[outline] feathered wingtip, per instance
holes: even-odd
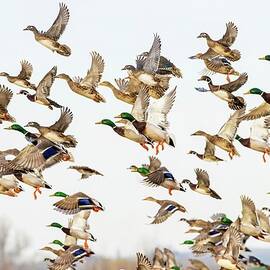
[[[195,90],[199,92],[209,92],[210,90],[203,87],[195,87]]]

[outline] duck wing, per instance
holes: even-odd
[[[81,79],[80,85],[83,86],[90,88],[94,88],[95,89],[100,81],[104,70],[105,64],[104,60],[100,54],[94,51],[95,52],[91,52],[91,57],[92,61],[90,69],[87,72],[87,73],[86,77],[82,80]]]
[[[256,107],[248,112],[248,113],[241,117],[241,120],[253,120],[270,115],[270,104],[266,103],[268,102],[263,102],[262,104],[257,107]]]
[[[161,46],[161,42],[160,38],[156,33],[154,36],[154,40],[151,48],[144,61],[143,66],[143,70],[146,72],[151,74],[156,73],[157,69],[158,70],[160,58]]]
[[[31,63],[27,62],[29,61],[23,60],[19,63],[21,63],[21,70],[18,76],[19,79],[23,79],[28,80],[30,79],[33,71],[33,67],[32,67]]]
[[[48,37],[56,41],[58,40],[63,33],[69,20],[70,15],[67,7],[64,3],[60,3],[59,6],[59,12],[57,17],[52,25],[49,29],[45,34]]]
[[[0,85],[0,113],[6,113],[7,111],[7,107],[10,102],[10,100],[11,100],[13,96],[13,92],[7,87],[3,86],[5,85]]]
[[[254,226],[259,226],[256,212],[256,208],[254,202],[249,198],[245,196],[241,196],[242,210],[242,222],[246,224],[250,224]]]
[[[215,154],[215,145],[211,143],[207,140],[206,139],[206,143],[204,151],[204,156],[214,156]]]
[[[167,119],[167,115],[173,106],[176,96],[176,86],[173,90],[156,101],[152,103],[147,112],[147,122],[151,123],[166,129],[169,125],[169,123]]]
[[[270,125],[270,117],[266,117],[268,118],[261,118],[254,121],[250,129],[250,138],[256,138],[263,141],[267,143],[270,135],[269,131]]]
[[[236,26],[233,22],[230,22],[226,24],[226,31],[222,38],[219,40],[217,41],[220,43],[225,46],[230,47],[234,42],[237,36],[238,32],[238,30]]]
[[[149,168],[150,172],[153,172],[157,170],[161,167],[161,163],[159,159],[158,158],[154,156],[150,156],[149,159],[150,163]]]
[[[144,85],[142,85],[140,89],[139,93],[133,106],[131,113],[136,120],[139,121],[145,121],[146,119],[146,112],[149,106],[149,96],[147,87]]]
[[[49,127],[49,129],[61,132],[63,133],[68,127],[72,121],[73,119],[73,115],[71,111],[68,107],[62,107],[61,109],[61,113],[60,117],[54,124]]]
[[[151,224],[158,224],[162,223],[167,220],[170,216],[178,210],[179,210],[176,204],[174,203],[169,203],[171,202],[167,203],[166,203],[161,206],[157,213],[154,217],[154,219]]]
[[[55,65],[43,78],[38,85],[36,90],[36,94],[37,98],[47,98],[50,94],[50,90],[55,79],[55,77],[57,72],[57,68]]]
[[[164,182],[165,178],[164,173],[169,171],[164,167],[159,168],[161,169],[156,170],[156,171],[149,174],[143,181],[149,186],[154,186],[152,187],[159,186]]]
[[[210,186],[210,182],[208,173],[204,170],[197,168],[196,170],[195,168],[196,177],[198,182],[198,186],[200,187],[204,187],[208,188]]]
[[[246,73],[242,73],[237,79],[231,82],[220,86],[220,88],[221,88],[227,91],[232,93],[233,92],[237,90],[247,82],[248,78],[248,74]]]
[[[245,107],[241,109],[236,111],[232,114],[228,120],[221,128],[218,133],[219,136],[223,138],[232,143],[233,140],[237,131],[237,129],[241,121],[240,118],[244,113],[245,111]]]
[[[265,232],[270,233],[270,221],[269,216],[268,216],[261,210],[257,210],[257,215],[260,226],[263,230]]]
[[[137,257],[137,270],[150,270],[152,269],[152,265],[150,261],[146,256],[141,253],[136,253]]]

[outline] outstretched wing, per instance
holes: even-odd
[[[63,33],[69,20],[69,11],[67,7],[64,3],[60,3],[59,6],[59,12],[57,17],[53,24],[45,34],[50,38],[56,41],[58,40]]]
[[[238,32],[238,30],[236,26],[233,22],[230,22],[226,24],[226,31],[224,35],[219,41],[221,43],[225,46],[226,46],[230,47],[234,42],[237,36]]]
[[[248,113],[241,117],[241,120],[253,120],[270,115],[270,104],[266,103],[268,102],[263,102],[262,104],[257,107],[256,107],[248,112]]]
[[[3,113],[7,112],[7,107],[10,101],[13,96],[13,94],[11,90],[3,85],[4,86],[0,85],[0,112]]]
[[[210,185],[209,177],[208,173],[204,170],[198,168],[194,170],[196,174],[199,187],[209,187]]]
[[[149,103],[149,96],[147,87],[144,85],[143,84],[140,88],[140,90],[135,102],[132,109],[131,113],[136,120],[141,121],[145,121],[146,119],[146,110],[148,109]]]
[[[21,63],[21,70],[18,76],[19,79],[23,79],[28,80],[30,79],[33,71],[33,67],[32,67],[31,63],[27,62],[29,61],[23,60],[19,63]]]
[[[229,83],[222,85],[221,88],[224,89],[229,92],[233,92],[237,90],[247,82],[248,78],[248,74],[246,73],[242,73],[237,79]]]
[[[64,108],[61,108],[61,114],[59,119],[52,125],[49,128],[52,130],[58,131],[63,133],[68,127],[72,121],[73,119],[73,115],[70,109],[66,107],[62,107]]]

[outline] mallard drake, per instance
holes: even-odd
[[[23,60],[19,63],[21,63],[21,69],[20,73],[16,76],[12,76],[5,72],[0,72],[0,76],[2,76],[6,77],[9,82],[21,87],[33,89],[34,89],[35,91],[36,87],[35,85],[30,83],[29,81],[31,77],[33,70],[32,64],[25,60]]]
[[[153,224],[159,224],[164,222],[165,221],[172,215],[176,212],[178,211],[186,213],[186,208],[179,204],[174,201],[168,200],[159,200],[152,197],[147,197],[143,200],[155,202],[160,205],[160,208],[155,216],[153,218],[155,219],[150,223]]]
[[[192,190],[199,193],[204,195],[208,195],[216,199],[221,199],[221,198],[215,191],[210,188],[210,182],[208,173],[204,170],[196,168],[195,171],[197,182],[196,184],[193,184],[190,180],[186,179],[185,178],[182,182],[182,184],[188,184],[191,190]]]
[[[70,268],[72,269],[75,262],[79,261],[80,260],[85,257],[89,257],[94,254],[94,252],[88,249],[84,249],[84,248],[78,245],[73,245],[75,246],[72,246],[68,249],[62,254],[56,258],[52,264],[50,265],[48,269],[51,270],[65,270]]]
[[[216,57],[212,59],[203,59],[204,63],[206,67],[206,70],[203,71],[203,73],[216,73],[225,74],[226,76],[227,81],[230,82],[230,75],[240,76],[240,73],[233,68],[231,64],[226,58],[220,57]],[[190,59],[201,59],[202,55],[200,52],[199,54],[190,57]]]
[[[53,111],[53,107],[59,108],[63,107],[47,97],[50,95],[50,90],[55,79],[55,77],[57,72],[57,68],[55,65],[43,78],[38,85],[36,89],[36,93],[35,94],[31,94],[27,91],[26,90],[22,90],[17,94],[25,95],[29,101],[37,103],[46,106]]]
[[[212,93],[222,100],[226,101],[228,104],[229,108],[234,110],[238,110],[244,107],[245,106],[245,102],[243,98],[238,96],[233,96],[232,92],[236,91],[247,82],[248,77],[247,73],[242,73],[237,79],[229,83],[222,85],[214,85],[212,82],[211,78],[207,76],[203,76],[197,81],[205,81],[208,83],[209,89],[210,90],[208,90],[204,88],[195,88],[197,91],[204,92],[210,91]]]
[[[171,75],[180,78],[182,78],[182,73],[180,69],[175,66],[172,62],[165,57],[164,56],[160,56],[158,68],[156,72],[157,74],[164,75]],[[146,58],[149,56],[149,52],[143,52],[143,53],[138,56]]]
[[[150,173],[154,172],[155,171],[161,167],[161,163],[159,159],[157,157],[151,156],[149,158],[149,164],[144,164],[140,167],[133,165],[128,168],[129,170],[130,168],[131,172],[136,172],[140,174],[140,175],[145,177]]]
[[[259,60],[265,60],[270,61],[270,55],[266,55],[264,56],[259,58]]]
[[[115,79],[115,81],[119,89],[116,88],[113,84],[108,81],[104,81],[99,83],[99,86],[103,86],[111,89],[113,93],[113,94],[117,99],[129,104],[134,104],[136,100],[137,96],[138,95],[134,92],[129,92],[128,89],[129,80],[123,79]]]
[[[146,89],[144,88],[141,89],[136,101],[134,105],[131,113],[124,112],[114,118],[118,118],[126,120],[132,123],[132,124],[140,134],[142,134],[154,142],[157,142],[156,149],[156,154],[160,153],[159,152],[159,145],[164,149],[164,143],[165,143],[174,147],[175,145],[174,141],[168,130],[169,123],[167,117],[167,115],[171,109],[174,103],[176,96],[176,86],[174,89],[165,95],[161,98],[154,102],[149,107],[149,96]]]
[[[165,188],[168,189],[169,194],[172,195],[172,190],[177,190],[185,192],[186,191],[182,185],[182,184],[176,181],[176,180],[170,171],[165,167],[162,167],[157,170],[147,175],[147,177],[143,180],[146,185],[155,187],[160,186]]]
[[[166,260],[165,262],[166,270],[176,270],[177,266],[180,269],[178,265],[177,264],[175,255],[170,249],[166,248],[164,248],[164,253]]]
[[[96,212],[100,211],[104,211],[104,208],[101,203],[96,200],[96,199],[92,198],[85,194],[81,192],[79,192],[69,196],[63,192],[56,192],[53,194],[49,196],[52,197],[62,197],[63,199],[55,203],[54,202],[55,211],[56,210],[65,214],[70,214],[68,215],[79,213],[80,211],[87,210],[92,210]]]
[[[243,138],[239,135],[237,134],[235,138],[237,140],[244,146],[251,149],[255,151],[262,152],[263,154],[263,161],[266,162],[265,154],[266,155],[270,155],[270,145],[268,142],[268,140],[270,136],[269,127],[270,129],[270,117],[266,117],[268,118],[261,118],[254,121],[250,129],[250,137],[248,138]]]
[[[242,235],[240,233],[235,227],[231,226],[224,235],[223,238],[222,244],[222,248],[221,250],[215,258],[219,266],[230,270],[243,270],[247,268],[241,263],[239,259],[240,249],[242,247],[243,241]]]
[[[70,166],[69,169],[73,169],[77,171],[81,174],[81,179],[86,179],[90,177],[90,176],[97,175],[104,176],[103,174],[97,171],[86,166]]]
[[[251,89],[245,93],[244,94],[246,95],[251,94],[255,95],[259,95],[263,98],[265,102],[251,110],[247,113],[241,117],[241,120],[252,120],[256,119],[270,115],[270,93],[267,93],[258,88],[253,88]]]
[[[211,218],[214,222],[218,222],[224,225],[231,225],[233,223],[231,219],[227,217],[227,215],[223,213],[217,213],[213,215],[212,214]]]
[[[102,102],[106,102],[105,99],[96,89],[101,79],[104,69],[105,63],[101,55],[96,52],[91,52],[92,63],[90,68],[87,72],[87,74],[83,80],[81,77],[76,77],[72,80],[69,75],[63,73],[56,76],[56,78],[63,79],[68,83],[68,85],[72,91],[80,95],[93,100],[94,101],[98,103]]]
[[[121,126],[117,126],[114,122],[109,119],[104,119],[95,123],[96,124],[100,124],[110,126],[113,130],[116,133],[122,137],[126,138],[130,140],[140,144],[142,147],[148,151],[149,149],[146,144],[148,144],[152,146],[152,142],[145,136],[143,134],[139,134],[133,126],[129,125]]]
[[[231,50],[230,48],[231,46],[234,42],[236,38],[238,33],[238,29],[237,28],[233,22],[230,22],[226,24],[226,31],[222,38],[216,41],[212,39],[211,38],[207,33],[202,33],[196,38],[205,38],[207,42],[207,44],[209,48],[207,52],[207,53],[213,57],[210,58],[212,58],[216,56],[223,56],[227,58],[232,61],[236,61],[240,59],[241,55],[239,51],[237,50]]]
[[[4,121],[14,122],[16,121],[14,117],[11,116],[8,112],[7,107],[11,100],[13,96],[13,92],[8,88],[4,86],[0,85],[0,123],[2,123]]]
[[[256,209],[254,202],[249,198],[245,196],[241,196],[242,210],[242,217],[240,220],[240,231],[246,235],[257,237],[258,237],[262,235],[262,230],[259,224],[257,216]]]
[[[73,119],[73,115],[69,108],[65,107],[61,107],[61,114],[58,120],[52,125],[48,127],[42,126],[39,123],[35,122],[28,122],[28,124],[24,127],[31,127],[35,128],[39,131],[40,135],[56,144],[61,144],[66,147],[75,147],[77,143],[76,139],[71,135],[64,135],[65,130],[66,130],[72,121]]]
[[[31,25],[27,26],[24,30],[27,30],[33,32],[35,39],[39,43],[52,51],[64,56],[70,56],[71,54],[71,50],[67,45],[61,44],[58,41],[60,37],[63,33],[69,20],[70,14],[69,16],[69,11],[67,7],[64,3],[60,3],[59,6],[59,11],[58,15],[53,24],[49,29],[49,30],[45,32],[43,31],[38,31],[36,27]]]
[[[146,256],[141,253],[136,253],[137,259],[137,265],[136,269],[139,270],[152,270],[152,265],[150,261]]]
[[[7,195],[12,197],[16,197],[18,193],[19,193],[24,190],[23,189],[19,184],[19,183],[16,179],[12,178],[0,178],[0,194],[5,195]]]
[[[197,156],[199,159],[210,162],[217,162],[224,161],[224,160],[216,156],[215,155],[215,145],[211,143],[208,141],[206,141],[206,144],[205,149],[203,154],[200,154],[193,150],[191,150],[187,153],[190,154],[192,154]]]
[[[232,143],[234,139],[238,127],[240,123],[240,117],[244,114],[245,110],[245,108],[236,111],[232,114],[228,120],[221,128],[217,135],[211,135],[203,131],[198,131],[192,134],[192,136],[202,136],[206,138],[206,140],[218,147],[229,153],[230,160],[231,159],[232,159],[234,155],[240,156],[235,147]]]

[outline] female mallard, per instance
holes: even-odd
[[[149,107],[149,96],[144,86],[141,90],[137,98],[138,102],[136,101],[134,105],[131,113],[125,112],[115,117],[120,118],[128,121],[132,123],[132,124],[140,134],[142,134],[154,142],[157,142],[156,149],[156,154],[160,153],[159,152],[159,145],[164,149],[164,143],[165,143],[174,147],[175,145],[171,135],[168,130],[169,123],[167,119],[167,115],[171,109],[174,103],[176,96],[176,87],[171,91],[165,95],[161,98],[154,102]]]
[[[205,149],[203,154],[200,154],[193,150],[191,150],[187,153],[190,154],[192,154],[197,156],[199,159],[210,162],[217,162],[224,161],[224,160],[216,156],[215,155],[215,145],[211,143],[208,141],[206,141],[206,144]]]
[[[130,168],[127,168],[131,170],[131,172],[136,172],[140,174],[140,175],[145,177],[149,174],[157,170],[161,167],[161,163],[159,159],[157,157],[151,156],[149,158],[149,164],[144,164],[140,167],[138,167],[134,165],[130,166]]]
[[[212,57],[219,56],[223,56],[227,58],[232,61],[236,61],[240,59],[241,55],[239,51],[237,50],[231,50],[230,48],[234,42],[236,38],[238,33],[238,29],[237,28],[233,22],[230,22],[226,24],[226,31],[222,38],[218,40],[214,40],[206,33],[202,33],[197,37],[200,38],[205,38],[207,42],[207,44],[209,48],[207,52],[209,55],[210,53]]]
[[[16,76],[12,76],[5,72],[1,72],[0,75],[6,77],[9,82],[21,87],[33,89],[34,89],[35,91],[36,87],[35,85],[30,83],[29,81],[31,77],[33,70],[32,64],[25,60],[23,60],[19,63],[21,63],[21,69],[20,73]]]
[[[4,86],[0,85],[0,122],[1,124],[3,120],[4,121],[15,122],[16,121],[14,117],[11,116],[8,112],[7,108],[13,96],[13,94],[11,90],[3,85]]]
[[[232,75],[239,76],[240,74],[239,72],[234,69],[229,61],[225,58],[219,57],[214,57],[216,58],[208,59],[203,59],[204,63],[205,63],[206,69],[204,72],[205,73],[209,73],[209,71],[213,73],[216,73],[225,74],[226,76],[227,81],[230,82],[230,77],[228,76]],[[201,59],[202,55],[200,52],[199,54],[190,57],[190,59]]]
[[[188,219],[182,218],[178,221],[186,222],[191,228],[209,229],[213,228],[212,227],[212,226],[211,222],[200,219]]]
[[[0,178],[0,194],[5,195],[7,195],[12,197],[16,197],[18,193],[19,193],[24,190],[23,189],[19,184],[19,182],[14,178]]]
[[[95,123],[96,124],[100,124],[110,126],[113,130],[116,133],[120,136],[128,139],[135,142],[140,144],[142,147],[148,151],[149,149],[146,144],[150,144],[152,147],[152,142],[142,134],[139,134],[135,128],[132,128],[134,127],[130,125],[120,126],[116,126],[116,124],[112,121],[108,119],[104,119],[100,121]]]
[[[95,253],[89,249],[86,249],[78,245],[73,245],[63,253],[55,259],[49,267],[50,270],[63,270],[75,268],[72,266],[78,261],[79,261],[85,257],[89,257]]]
[[[233,96],[232,92],[236,91],[247,82],[248,77],[247,73],[242,73],[237,79],[229,83],[222,85],[214,85],[212,82],[211,78],[207,76],[203,76],[197,81],[204,81],[208,82],[209,90],[202,88],[194,88],[197,90],[201,92],[205,92],[209,91],[215,95],[222,100],[226,101],[228,104],[229,108],[233,109],[234,110],[238,110],[244,107],[245,106],[245,102],[243,98],[238,96]]]
[[[234,155],[240,156],[232,142],[233,142],[238,127],[240,123],[240,117],[244,114],[245,108],[241,108],[243,109],[238,110],[232,114],[228,120],[222,127],[219,132],[215,135],[211,135],[205,132],[200,130],[192,134],[192,136],[202,136],[206,138],[206,140],[218,147],[229,153],[230,160],[231,159],[232,159]]]
[[[270,155],[270,145],[268,141],[270,135],[269,131],[270,125],[270,117],[266,117],[268,118],[261,118],[254,121],[250,129],[250,137],[248,138],[243,138],[237,134],[235,138],[237,140],[244,146],[251,149],[255,151],[262,152],[263,154],[263,161],[266,162],[265,154],[266,155]]]
[[[164,222],[165,221],[177,211],[184,212],[185,214],[186,210],[183,206],[179,204],[174,201],[168,200],[159,200],[152,197],[147,197],[143,200],[152,201],[158,203],[160,206],[160,208],[155,216],[153,218],[155,219],[150,223],[153,224],[159,224]]]
[[[115,79],[115,81],[119,89],[118,89],[111,83],[107,81],[102,81],[104,82],[99,83],[99,86],[102,86],[110,88],[112,90],[113,94],[117,99],[129,104],[134,104],[136,100],[137,94],[134,92],[129,92],[128,89],[128,84],[129,84],[128,80],[124,79]]]
[[[216,199],[221,199],[221,198],[215,191],[210,188],[210,182],[208,173],[204,170],[200,169],[195,169],[195,171],[197,179],[197,183],[195,184],[193,184],[190,180],[186,179],[185,178],[182,182],[182,184],[188,184],[191,190],[192,190],[199,193],[204,195],[208,195]]]
[[[26,96],[29,101],[37,103],[46,106],[53,111],[53,107],[59,108],[63,107],[47,97],[50,95],[50,90],[55,79],[55,77],[57,72],[57,68],[55,65],[43,78],[38,85],[36,89],[36,93],[32,95],[28,91],[24,90],[22,90],[17,94],[21,94]]]
[[[270,93],[267,93],[258,88],[253,88],[251,89],[245,93],[244,94],[246,95],[251,94],[256,95],[260,95],[264,100],[264,102],[260,105],[249,111],[248,113],[241,117],[241,120],[251,120],[258,119],[258,118],[270,115]]]
[[[76,139],[71,135],[64,135],[65,130],[66,130],[72,121],[73,119],[73,115],[69,108],[62,107],[61,110],[61,114],[58,120],[52,125],[48,127],[42,126],[36,122],[30,122],[25,126],[27,127],[31,127],[35,128],[39,131],[40,135],[56,144],[61,144],[66,147],[75,147],[77,143]]]
[[[156,187],[160,186],[165,188],[168,189],[169,194],[172,195],[172,190],[177,190],[185,192],[186,191],[182,185],[182,184],[176,181],[176,180],[170,171],[165,167],[162,167],[157,170],[147,175],[147,177],[143,180],[146,185]]]
[[[77,171],[81,174],[81,179],[86,179],[90,177],[90,176],[97,175],[103,176],[104,175],[99,172],[86,166],[70,166],[69,169],[73,169]]]
[[[102,102],[106,102],[104,97],[99,93],[98,93],[96,89],[101,79],[105,64],[103,59],[101,55],[96,52],[92,52],[91,55],[92,61],[90,69],[87,72],[87,74],[83,80],[81,77],[76,77],[72,80],[69,75],[63,73],[56,76],[56,78],[64,79],[68,84],[68,85],[72,91],[80,95],[93,100],[94,101],[98,103]]]
[[[52,51],[64,56],[70,56],[71,54],[71,49],[66,45],[60,44],[58,41],[60,37],[63,33],[69,20],[69,11],[67,7],[64,3],[60,3],[59,6],[59,12],[57,17],[53,24],[49,29],[49,30],[45,32],[43,31],[38,31],[36,27],[31,25],[27,26],[24,30],[28,30],[32,32],[33,32],[35,39],[39,43]]]
[[[63,199],[55,203],[54,204],[55,210],[56,210],[65,214],[70,214],[68,215],[79,213],[80,211],[87,210],[92,210],[96,212],[100,211],[104,211],[104,208],[101,203],[85,194],[81,192],[76,193],[70,196],[62,192],[57,192],[49,196],[52,197],[62,197]]]

